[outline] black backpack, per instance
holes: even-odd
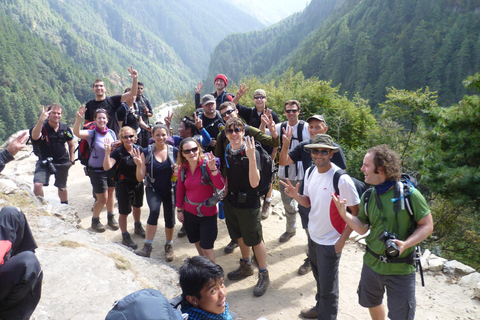
[[[29,139],[31,142],[33,148],[33,152],[37,157],[41,158],[40,144],[43,139],[47,145],[50,149],[50,139],[48,135],[48,133],[45,127],[46,126],[42,126],[41,133],[42,138],[38,139],[39,140],[34,140],[31,138],[33,129],[32,127],[29,131]],[[46,120],[45,124],[48,120]],[[26,143],[28,144],[28,140]]]
[[[271,188],[272,182],[274,178],[275,167],[271,157],[269,153],[263,148],[260,142],[255,141],[255,149],[259,152],[260,156],[261,164],[260,178],[259,185],[254,189],[253,189],[257,196],[265,196]],[[229,142],[225,150],[225,159],[228,167],[227,152],[229,147],[231,146]]]

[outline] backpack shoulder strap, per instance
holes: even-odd
[[[297,137],[299,142],[302,142],[303,140],[303,131],[305,123],[305,121],[301,120],[300,120],[298,125],[297,128]]]
[[[171,165],[172,169],[173,170],[175,163],[173,151],[173,146],[169,145],[167,145],[167,157]]]
[[[367,217],[368,217],[368,205],[370,197],[371,197],[372,191],[373,188],[371,187],[367,189],[364,194],[364,210]]]
[[[345,170],[340,169],[336,171],[335,172],[333,177],[333,181],[334,189],[336,194],[339,195],[339,190],[338,186],[339,180],[342,175],[347,174]]]
[[[288,123],[289,122],[285,121],[281,123],[280,130],[280,134],[282,135],[284,130],[286,130],[286,128]],[[280,149],[282,148],[283,144],[283,140],[280,135]]]

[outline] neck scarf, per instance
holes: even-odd
[[[109,130],[107,126],[105,126],[105,130],[98,129],[100,128],[97,126],[95,126],[95,131],[100,134],[105,135],[107,133],[108,133]]]
[[[380,194],[386,193],[395,183],[395,181],[389,180],[387,179],[382,183],[378,185],[375,185],[374,187],[377,193]]]
[[[226,303],[225,310],[222,314],[216,314],[204,311],[204,310],[197,309],[190,305],[186,306],[182,306],[182,313],[187,313],[188,315],[188,319],[191,320],[232,320],[232,318],[229,313],[228,310],[228,303]]]
[[[246,147],[246,144],[244,140],[240,148],[236,150],[233,150],[233,148],[231,144],[229,148],[229,150],[228,148],[229,153],[233,155],[237,155],[244,151]]]

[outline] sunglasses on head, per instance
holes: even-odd
[[[296,113],[299,111],[296,109],[292,110],[285,110],[286,113]]]
[[[198,147],[193,147],[195,148],[187,149],[182,150],[183,153],[188,155],[189,154],[193,152],[194,153],[196,153],[198,151]]]
[[[329,151],[328,151],[324,149],[321,150],[317,149],[310,149],[311,154],[316,155],[320,153],[322,156],[326,156],[329,155]]]
[[[254,99],[256,100],[260,100],[266,98],[263,96],[255,96]]]
[[[228,115],[229,115],[235,111],[236,110],[231,109],[222,114],[222,118],[224,118]]]
[[[132,134],[133,135],[123,136],[124,139],[132,139],[136,136]]]
[[[233,134],[234,132],[239,133],[243,130],[240,128],[235,128],[233,129],[226,129],[226,133],[229,134]]]

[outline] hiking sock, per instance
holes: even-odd
[[[165,244],[172,244],[173,246],[173,240],[168,241],[168,239]]]
[[[140,227],[141,226],[141,222],[134,222],[134,226],[136,227]]]
[[[259,268],[259,273],[262,273],[267,271],[267,270],[266,266],[265,268]]]
[[[123,239],[124,238],[128,236],[129,234],[128,230],[127,232],[123,233],[122,234]]]
[[[153,243],[153,241],[151,240],[145,240],[144,243],[152,245]]]
[[[239,260],[246,262],[250,264],[252,263],[251,258],[252,257],[249,257],[245,259],[243,258],[242,258]]]
[[[265,198],[265,202],[271,202],[271,197],[267,198]]]
[[[114,212],[111,212],[107,211],[107,216],[114,216]]]

